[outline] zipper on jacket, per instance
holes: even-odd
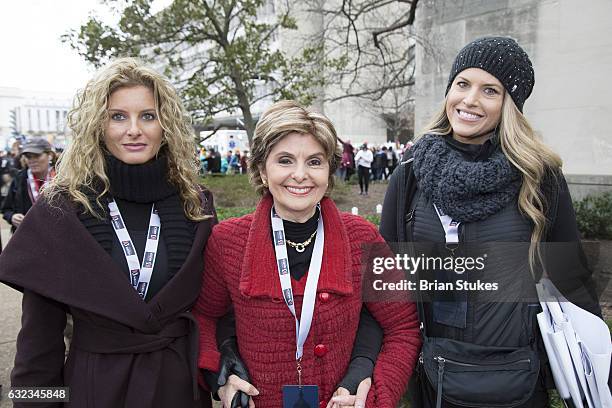
[[[411,222],[413,220],[414,216],[414,209],[411,209],[405,216],[405,223]]]
[[[531,363],[531,359],[523,359],[506,363],[501,363],[481,364],[477,364],[461,362],[439,356],[434,358],[435,360],[440,361],[440,359],[444,360],[444,362],[446,362],[457,365],[467,367],[475,367],[492,365],[501,364],[508,364],[513,365],[511,364],[527,363]]]
[[[459,226],[459,242],[465,242],[465,226],[462,222]]]
[[[436,408],[441,408],[442,393],[443,387],[443,381],[444,367],[446,360],[441,356],[434,357],[434,358],[438,363],[438,380],[437,391],[436,404]]]

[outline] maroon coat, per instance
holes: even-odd
[[[295,321],[283,300],[271,237],[270,214],[273,199],[268,195],[261,200],[255,213],[240,218],[227,220],[215,226],[207,247],[205,257],[220,261],[206,263],[202,291],[194,310],[200,326],[200,355],[199,364],[201,368],[217,371],[220,357],[215,340],[216,322],[232,305],[235,313],[238,344],[241,355],[248,368],[252,383],[261,393],[253,399],[257,408],[281,408],[281,385],[297,383],[295,356]],[[319,386],[320,405],[324,407],[347,370],[362,308],[362,254],[366,244],[385,243],[373,225],[359,217],[339,212],[331,199],[326,198],[321,201],[321,212],[325,229],[323,256],[312,325],[304,347],[302,376],[304,384],[315,384]],[[381,302],[366,302],[366,306],[384,330],[383,345],[373,373],[373,384],[368,396],[366,407],[395,408],[400,399],[416,361],[421,343],[415,304],[407,302]],[[300,316],[306,278],[292,282],[296,312]]]
[[[17,340],[17,352],[12,377],[12,386],[70,386],[70,403],[64,406],[106,408],[135,407],[210,407],[210,395],[197,389],[197,326],[189,311],[198,296],[203,266],[203,250],[215,219],[208,219],[198,224],[192,248],[183,265],[172,279],[147,303],[141,300],[126,277],[110,256],[98,243],[78,219],[74,206],[66,203],[54,208],[41,198],[32,208],[0,257],[0,281],[24,291],[22,327]],[[66,310],[72,314],[74,321],[74,334],[68,357],[64,362],[63,330],[66,322]],[[212,196],[207,192],[202,197],[206,214],[213,214]],[[58,407],[62,404],[34,404],[38,407]],[[201,394],[199,401],[193,401],[196,394]]]

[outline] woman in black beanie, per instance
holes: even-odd
[[[572,251],[563,251],[564,260],[571,259],[575,268],[571,277],[566,276],[564,290],[569,299],[595,314],[601,314],[594,292],[594,285],[584,259],[571,200],[561,169],[561,158],[542,143],[523,114],[523,105],[534,87],[534,71],[528,55],[512,38],[490,37],[476,40],[465,46],[456,57],[450,73],[444,104],[392,176],[385,199],[380,227],[381,234],[389,242],[439,242],[445,255],[455,256],[465,242],[480,243],[501,242],[524,243],[526,270],[537,277],[542,258],[539,248],[541,242],[567,242]],[[457,291],[443,301],[420,302],[419,312],[423,330],[424,344],[413,394],[416,407],[548,407],[547,386],[551,385],[535,317],[539,306],[536,295],[530,302],[491,300],[483,304],[481,292],[461,293]],[[511,267],[499,272],[507,279],[519,281]]]
[[[204,245],[215,221],[212,196],[198,185],[198,168],[192,129],[177,93],[167,79],[135,59],[123,58],[104,66],[78,95],[68,120],[72,133],[71,143],[59,161],[56,176],[30,211],[0,258],[0,281],[23,291],[22,327],[18,337],[15,364],[10,377],[12,387],[70,387],[69,407],[211,407],[210,394],[199,392],[197,380],[198,331],[190,310],[200,291]],[[73,316],[74,333],[66,361],[63,333],[68,312]],[[42,407],[65,406],[60,402],[43,402],[35,405]],[[31,406],[27,403],[15,402],[15,407]]]

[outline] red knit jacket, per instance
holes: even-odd
[[[218,372],[219,356],[215,340],[217,319],[225,314],[232,304],[234,308],[239,351],[248,368],[252,383],[261,393],[253,399],[258,408],[282,408],[282,385],[297,383],[295,355],[295,322],[282,297],[271,236],[270,213],[272,198],[268,195],[262,199],[254,213],[240,218],[227,220],[215,226],[205,251],[205,268],[202,289],[194,310],[200,326],[200,348],[199,367]],[[318,384],[321,406],[325,406],[347,369],[358,325],[362,303],[361,296],[361,265],[362,243],[384,242],[372,224],[359,217],[344,213],[339,213],[332,200],[325,198],[320,202],[325,232],[324,252],[312,325],[304,347],[302,379],[304,384]],[[384,330],[383,345],[373,373],[373,384],[368,396],[367,407],[395,408],[402,396],[415,363],[421,345],[415,304],[405,302],[378,302],[365,304]],[[292,281],[296,313],[300,315],[306,279]]]

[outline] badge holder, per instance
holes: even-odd
[[[282,393],[283,395],[283,408],[318,408],[319,400],[318,385],[302,385],[301,380],[301,372],[302,370],[300,361],[297,361],[298,385],[283,385]]]

